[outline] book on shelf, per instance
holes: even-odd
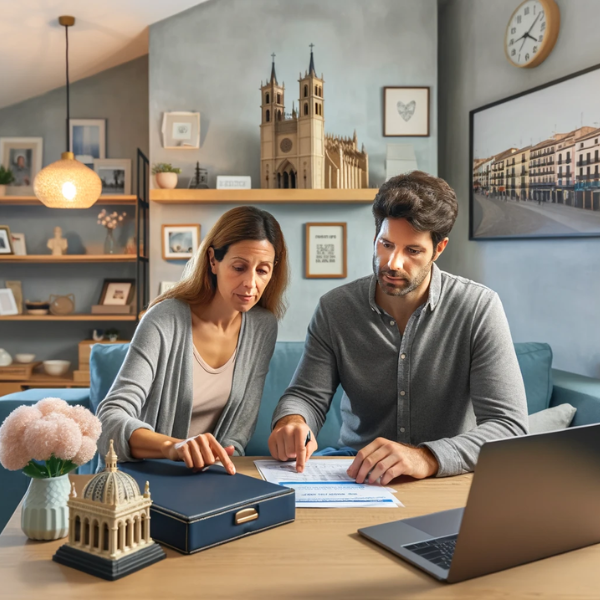
[[[133,305],[92,305],[91,310],[91,314],[113,314],[115,315],[132,314]]]

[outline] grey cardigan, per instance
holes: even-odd
[[[129,445],[129,438],[135,429],[144,428],[181,439],[188,437],[193,401],[192,361],[193,351],[191,311],[187,303],[169,298],[152,307],[140,321],[123,364],[105,399],[99,404],[97,415],[102,423],[102,433],[97,444],[101,458],[108,452],[109,440],[113,438],[115,450],[120,461],[134,461]],[[275,316],[264,308],[256,306],[246,313],[243,313],[230,396],[217,423],[213,434],[223,446],[234,445],[236,455],[242,455],[255,429],[264,384],[277,336],[277,322]]]

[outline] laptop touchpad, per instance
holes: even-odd
[[[459,531],[461,522],[464,512],[464,508],[450,510],[434,513],[422,516],[403,520],[407,524],[424,532],[432,536],[436,537],[455,534]]]

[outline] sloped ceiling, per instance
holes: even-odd
[[[208,0],[0,0],[0,108],[44,93],[65,84],[65,29],[58,24],[58,16],[69,15],[76,17],[75,26],[69,28],[69,50],[70,80],[74,81],[134,59],[148,53],[148,26]]]

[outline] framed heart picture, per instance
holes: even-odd
[[[429,130],[430,112],[430,87],[384,87],[384,112],[383,135],[387,137],[427,137],[431,134]]]

